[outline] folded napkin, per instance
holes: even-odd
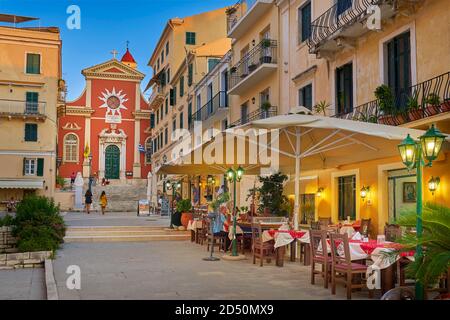
[[[358,241],[362,240],[362,235],[358,232],[357,232],[353,235],[352,240],[356,240]]]

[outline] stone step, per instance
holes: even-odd
[[[190,234],[185,234],[174,233],[176,234],[156,235],[128,235],[120,236],[116,235],[112,236],[101,236],[103,235],[95,236],[69,236],[64,238],[65,243],[82,242],[140,242],[163,241],[185,241],[190,239]]]
[[[108,231],[149,231],[149,232],[156,231],[173,231],[165,227],[157,226],[71,226],[66,229],[67,232],[92,232],[97,231],[101,232]]]

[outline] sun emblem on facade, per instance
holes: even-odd
[[[107,114],[111,114],[113,116],[117,113],[118,115],[122,115],[121,114],[120,110],[122,109],[126,110],[127,109],[124,105],[124,103],[129,100],[125,98],[127,94],[122,94],[123,89],[118,92],[117,93],[114,87],[113,88],[111,92],[107,89],[105,89],[105,92],[102,92],[102,98],[101,96],[98,98],[104,102],[100,107],[101,108],[107,108]]]

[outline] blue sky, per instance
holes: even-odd
[[[126,49],[126,41],[130,41],[130,49],[139,66],[139,70],[147,75],[143,82],[144,87],[152,72],[147,63],[163,29],[168,19],[174,17],[183,17],[218,8],[229,6],[237,2],[237,0],[0,0],[0,13],[39,17],[41,26],[56,26],[60,28],[63,42],[63,77],[66,81],[69,89],[68,98],[72,100],[79,96],[84,88],[84,79],[81,73],[81,69],[106,61],[113,56],[109,53],[115,48],[119,53],[119,59]],[[81,30],[69,30],[66,26],[66,21],[69,16],[66,12],[69,5],[78,5],[81,10]],[[22,25],[27,26],[38,26],[38,22],[30,22]]]

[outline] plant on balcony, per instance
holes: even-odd
[[[272,62],[272,58],[270,49],[271,45],[271,40],[269,39],[264,39],[261,41],[262,53],[261,51],[260,63],[262,64],[266,63],[270,63]]]
[[[271,41],[270,39],[266,39],[266,38],[261,41],[261,46],[264,48],[269,48],[271,45]]]
[[[407,106],[408,118],[412,121],[413,121],[421,119],[423,115],[423,113],[420,109],[420,105],[419,105],[417,97],[409,97],[407,103],[406,108]]]
[[[324,100],[316,104],[313,108],[315,113],[318,114],[324,114],[322,115],[326,116],[326,112],[330,106],[330,104]]]
[[[426,101],[427,105],[426,110],[427,115],[431,116],[432,115],[438,114],[440,111],[440,105],[441,103],[439,95],[438,95],[435,93],[431,93],[427,96]]]
[[[379,121],[380,123],[384,124],[395,125],[394,117],[393,113],[395,108],[394,109],[395,102],[394,95],[391,88],[384,84],[377,87],[374,94],[378,101],[381,114]]]
[[[237,70],[237,68],[233,66],[233,67],[230,68],[230,73],[235,73]]]
[[[271,101],[265,101],[261,103],[261,109],[266,112],[269,111],[272,106],[273,105],[269,102]]]
[[[226,15],[229,16],[235,13],[236,13],[237,10],[236,7],[232,6],[233,7],[228,7],[225,11]]]

